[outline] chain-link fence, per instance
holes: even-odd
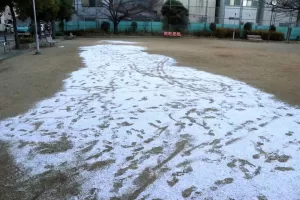
[[[252,23],[252,30],[269,30],[270,25],[276,26],[276,31],[283,33],[285,37],[290,34],[292,39],[296,39],[300,37],[300,29],[296,25],[300,26],[300,14],[296,12],[278,12],[273,8],[266,5],[260,5],[257,0],[245,0],[240,3],[242,1],[230,0],[224,0],[223,6],[218,5],[218,1],[198,0],[182,0],[183,5],[188,11],[188,16],[185,16],[186,19],[184,24],[179,24],[175,25],[168,22],[167,16],[162,16],[161,11],[163,4],[159,6],[151,13],[145,11],[135,16],[131,16],[126,18],[119,23],[118,28],[118,32],[125,32],[131,30],[131,24],[133,21],[137,23],[137,27],[136,31],[141,32],[159,33],[165,31],[179,31],[190,34],[201,31],[209,31],[210,23],[216,23],[217,27],[236,29],[242,30],[245,23]],[[101,29],[101,24],[105,21],[109,22],[108,17],[103,14],[103,7],[97,7],[98,4],[93,4],[91,8],[89,5],[82,4],[82,0],[74,0],[75,15],[73,14],[72,20],[64,23],[63,28],[66,31]],[[57,23],[57,30],[61,30],[62,26]],[[113,26],[112,22],[110,22],[110,31],[112,32]],[[170,4],[169,7],[171,8],[175,6]]]

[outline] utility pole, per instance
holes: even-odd
[[[35,27],[35,32],[36,46],[36,50],[35,54],[37,55],[40,54],[39,42],[39,38],[37,25],[36,12],[35,4],[35,0],[32,0],[33,4],[34,21]]]
[[[188,0],[188,33],[190,29],[190,0]]]
[[[206,4],[205,13],[205,24],[204,29],[206,32],[207,20],[208,6],[208,0],[206,0]]]
[[[240,5],[239,20],[239,29],[241,33],[242,31],[242,22],[243,8],[243,0],[240,1]]]
[[[234,26],[233,35],[233,41],[235,38],[235,28],[236,30],[235,26],[236,14],[235,12],[234,22]]]
[[[292,23],[293,15],[293,11],[290,11],[289,26],[288,27],[287,42],[289,43],[290,42],[290,38],[292,29]]]

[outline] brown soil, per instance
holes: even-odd
[[[277,98],[290,104],[300,106],[300,44],[272,43],[260,43],[233,41],[215,40],[187,38],[182,39],[170,39],[153,39],[141,40],[148,48],[150,53],[167,55],[176,59],[180,65],[195,67],[201,70],[237,79],[262,90],[268,93],[274,94]]]
[[[176,59],[179,65],[193,67],[208,72],[233,78],[244,82],[271,94],[274,94],[276,98],[287,103],[300,106],[300,43],[294,43],[288,44],[284,42],[253,42],[225,40],[197,38],[118,38],[115,40],[135,41],[147,47],[149,53],[166,55]]]
[[[65,41],[60,43],[55,47],[41,49],[41,55],[34,55],[34,51],[18,56],[0,62],[0,89],[1,93],[0,98],[0,120],[8,117],[12,117],[24,112],[31,108],[36,102],[48,97],[51,97],[63,84],[62,80],[65,79],[67,74],[83,66],[78,55],[79,51],[78,47],[95,44],[95,40],[75,40],[71,41]],[[64,46],[63,48],[58,46]]]
[[[182,65],[191,67],[195,67],[201,70],[238,79],[274,95],[281,100],[294,105],[300,105],[300,44],[272,43],[259,43],[205,39],[191,38],[116,38],[116,40],[137,41],[148,48],[148,52],[153,53],[166,55],[174,58]],[[3,95],[0,95],[0,119],[11,117],[26,111],[38,101],[53,95],[63,84],[62,80],[66,78],[66,75],[82,66],[78,53],[78,47],[96,44],[101,39],[76,39],[62,42],[56,46],[64,45],[64,48],[55,47],[42,49],[42,55],[36,56],[31,52],[0,62],[0,90]]]
[[[1,172],[0,181],[0,199],[7,200],[21,199],[22,196],[20,192],[19,193],[16,186],[16,182],[18,178],[19,170],[14,164],[13,160],[9,154],[7,150],[8,146],[7,144],[1,141],[0,142],[0,174]]]
[[[61,42],[55,47],[41,49],[42,54],[37,56],[31,52],[2,61],[0,61],[0,120],[8,117],[12,117],[27,111],[37,102],[41,100],[52,96],[55,92],[61,88],[63,84],[62,80],[66,78],[67,74],[83,66],[78,55],[79,51],[78,47],[96,44],[95,40],[87,40],[66,41]],[[56,180],[55,174],[48,177],[30,179],[24,183],[16,183],[22,172],[14,163],[13,159],[7,150],[9,145],[0,140],[0,199],[11,200],[28,199],[36,199],[46,193],[46,189],[42,188],[46,185],[49,191],[57,188],[61,188],[63,184]],[[24,191],[19,189],[24,186],[29,187],[28,191],[28,196],[26,196]],[[65,189],[66,194],[73,192],[73,184],[71,189]],[[43,181],[54,178],[54,184],[50,180],[43,184]],[[31,197],[36,196],[35,198]]]

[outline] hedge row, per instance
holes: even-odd
[[[251,31],[245,31],[244,33],[244,37],[245,39],[247,35],[259,35],[261,36],[263,40],[269,40],[280,41],[284,40],[284,34],[279,32],[272,31],[258,30],[255,30]],[[215,36],[219,38],[232,38],[233,36],[233,31],[235,30],[228,28],[217,28],[215,32]],[[236,29],[235,32],[235,37],[238,38],[240,37],[240,30]]]
[[[233,32],[235,31],[235,38],[239,38],[240,36],[240,30],[237,29],[233,30],[235,29],[227,28],[217,28],[216,31],[215,35],[217,36],[215,37],[222,38],[232,38],[233,36]]]
[[[269,40],[280,41],[284,40],[284,35],[283,33],[271,31],[272,32],[261,30],[256,30],[252,31],[249,31],[245,32],[245,35],[260,35],[263,40]]]
[[[23,38],[24,37],[20,38],[19,39],[20,44],[24,44],[33,43],[35,42],[34,38],[30,37],[25,37]]]
[[[107,32],[100,29],[89,29],[85,30],[81,30],[65,31],[64,34],[60,33],[56,33],[56,36],[70,35],[70,33],[71,33],[76,36],[106,36],[111,35],[114,33]],[[139,31],[135,30],[135,27],[132,27],[125,30],[119,31],[118,32],[119,35],[123,35],[142,36],[161,36],[164,34],[161,32],[155,32]]]

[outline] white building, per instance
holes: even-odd
[[[108,18],[107,15],[109,15],[109,12],[105,8],[101,6],[102,4],[102,0],[74,0],[74,6],[76,13],[72,15],[72,20],[77,21],[77,20],[92,21],[100,21],[104,20]],[[158,15],[159,17],[161,7],[163,0],[161,0],[161,3],[158,3],[156,7],[154,8],[153,12],[145,12],[138,15],[140,16],[135,16],[135,17],[143,19],[148,17],[151,18],[157,18]]]
[[[4,8],[6,9],[2,11],[1,10],[0,15],[1,15],[0,20],[0,24],[12,24],[12,19],[9,7],[8,6]]]
[[[288,14],[284,13],[272,12],[272,7],[266,5],[259,0],[217,0],[217,8],[216,19],[217,23],[226,24],[231,24],[235,23],[238,24],[241,16],[241,22],[243,23],[250,22],[254,24],[259,25],[269,26],[270,23],[276,26],[288,26],[289,22],[296,26],[297,17],[297,13]]]
[[[268,26],[271,24],[278,26],[288,26],[288,24],[293,23],[293,25],[296,25],[297,17],[297,13],[293,13],[293,17],[289,14],[283,13],[273,12],[271,7],[266,5],[259,0],[179,0],[189,11],[189,22],[194,23],[208,22],[206,23],[215,22],[221,24],[238,24],[240,20],[243,23],[250,22],[256,25],[261,25]],[[102,0],[74,0],[74,7],[76,11],[72,18],[75,21],[79,20],[84,21],[97,21],[107,19],[107,16],[102,13],[104,10],[103,6],[101,8]],[[158,17],[161,15],[161,7],[166,0],[161,0],[161,3],[154,9]],[[298,20],[298,24],[300,27],[300,14],[299,12]],[[239,19],[241,14],[241,20]]]

